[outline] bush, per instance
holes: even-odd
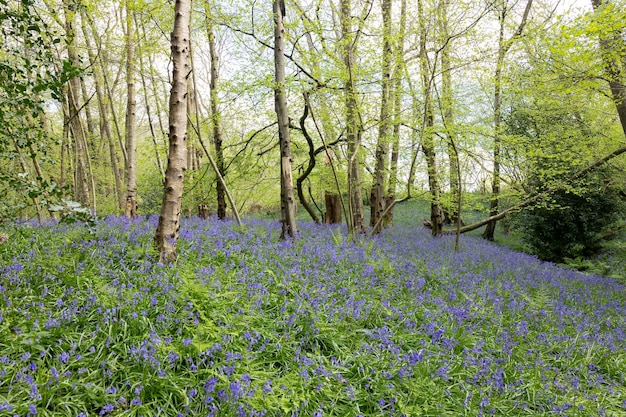
[[[579,183],[575,189],[560,191],[553,195],[550,203],[544,206],[527,210],[519,215],[518,222],[522,238],[534,254],[544,260],[562,262],[567,258],[585,257],[598,253],[602,247],[603,236],[610,227],[625,214],[625,206],[619,190],[610,186],[598,176],[589,180],[583,187]]]

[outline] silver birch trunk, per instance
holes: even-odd
[[[173,262],[177,256],[176,247],[177,243],[182,202],[184,175],[186,168],[187,113],[187,77],[190,71],[189,62],[189,43],[190,37],[189,28],[191,9],[191,0],[176,0],[174,26],[171,37],[171,49],[173,66],[172,83],[169,106],[169,150],[162,206],[158,224],[155,235],[155,243],[161,262]]]
[[[127,92],[127,103],[125,125],[125,145],[127,158],[126,171],[126,184],[125,217],[134,218],[137,216],[137,193],[136,170],[136,104],[135,81],[135,74],[134,31],[132,23],[132,11],[130,10],[131,2],[127,0],[126,3],[126,70]]]

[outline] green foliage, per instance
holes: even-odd
[[[5,197],[0,205],[0,217],[5,218],[14,218],[24,214],[23,210],[29,210],[36,198],[42,208],[58,202],[65,191],[55,182],[33,174],[28,167],[29,162],[37,160],[45,168],[55,161],[48,156],[53,140],[46,131],[44,124],[44,112],[51,102],[61,100],[63,87],[67,80],[79,71],[68,62],[56,56],[55,49],[63,40],[40,15],[33,1],[0,2],[0,36],[3,40],[0,55],[0,163],[4,167],[0,177],[0,191]]]
[[[592,255],[598,253],[602,247],[603,233],[613,224],[624,217],[626,209],[623,199],[618,188],[605,184],[603,175],[598,174],[589,176],[585,184],[578,184],[575,189],[560,191],[552,195],[549,204],[528,210],[520,214],[518,226],[522,234],[522,238],[530,247],[532,252],[542,259],[551,261],[562,262],[567,258],[575,258]]]
[[[95,218],[93,217],[90,208],[84,207],[78,202],[62,198],[59,203],[50,205],[47,209],[53,213],[60,213],[61,216],[60,221],[61,224],[72,224],[77,222],[81,222],[91,226],[95,225]]]

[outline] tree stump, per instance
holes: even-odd
[[[202,218],[203,219],[207,219],[211,214],[210,210],[207,204],[201,204],[199,205],[198,206],[198,216]]]
[[[325,192],[325,204],[326,208],[325,217],[325,224],[337,224],[342,222],[341,203],[339,194],[327,192]]]

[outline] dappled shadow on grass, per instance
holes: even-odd
[[[278,241],[279,224],[249,219],[243,229],[231,223],[190,218],[183,221],[177,265],[156,264],[151,248],[155,219],[132,221],[111,217],[90,230],[75,226],[29,227],[14,234],[13,245],[0,247],[2,302],[0,309],[0,413],[25,415],[34,406],[39,415],[220,415],[332,416],[423,415],[618,415],[624,411],[626,376],[625,287],[610,279],[577,273],[471,237],[463,237],[460,253],[453,252],[453,237],[431,238],[428,231],[402,223],[374,238],[348,237],[344,228],[301,223],[298,241]]]

